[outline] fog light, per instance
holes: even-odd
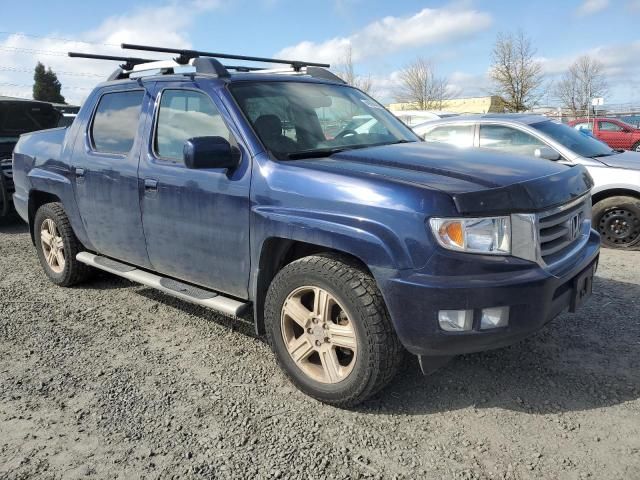
[[[487,308],[482,310],[481,323],[480,329],[488,329],[504,327],[508,325],[509,317],[509,309],[508,305],[503,307],[497,307]]]
[[[473,317],[473,310],[442,310],[438,312],[439,326],[446,331],[469,331],[472,329]]]

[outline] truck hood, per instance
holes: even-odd
[[[417,142],[343,151],[324,158],[290,161],[299,166],[325,172],[340,173],[351,176],[376,176],[446,192],[452,197],[459,212],[464,214],[501,212],[536,211],[567,202],[588,192],[593,185],[592,179],[583,166],[568,166],[531,157],[502,154],[474,149],[461,149]]]
[[[595,158],[604,164],[611,167],[629,169],[636,170],[640,170],[640,152],[630,151],[626,151],[605,157]]]

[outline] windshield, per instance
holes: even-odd
[[[283,160],[334,153],[341,150],[396,143],[420,141],[416,135],[374,100],[358,90],[347,86],[300,82],[243,82],[230,85],[230,90],[265,147],[277,158]]]
[[[535,129],[547,135],[567,148],[581,156],[590,158],[608,156],[617,153],[604,143],[579,131],[564,124],[557,123],[549,120],[530,125]]]

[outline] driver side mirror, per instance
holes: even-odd
[[[184,162],[187,168],[192,169],[206,169],[223,168],[232,169],[238,167],[240,160],[240,152],[238,148],[231,145],[225,138],[217,136],[206,136],[202,137],[196,137],[186,140],[184,144],[183,155]]]
[[[549,147],[541,147],[535,149],[534,154],[535,157],[544,159],[549,160],[556,161],[561,159],[561,155],[553,149]]]

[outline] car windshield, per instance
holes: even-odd
[[[230,90],[265,147],[277,158],[282,160],[329,155],[343,150],[388,144],[420,141],[417,136],[378,103],[359,90],[347,86],[305,82],[239,82],[231,85]]]
[[[547,135],[570,150],[584,157],[593,158],[608,156],[616,154],[617,152],[604,143],[577,130],[566,125],[549,120],[530,125],[535,129]]]

